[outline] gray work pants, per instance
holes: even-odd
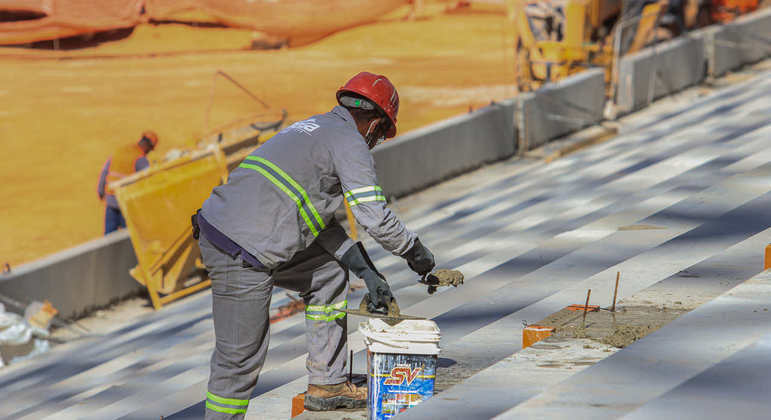
[[[266,356],[269,340],[269,310],[273,285],[299,292],[306,304],[305,316],[308,353],[306,364],[309,375],[309,383],[319,385],[340,383],[346,381],[347,347],[347,327],[345,313],[338,310],[346,308],[348,289],[347,271],[330,255],[315,243],[295,256],[290,262],[271,272],[261,271],[245,266],[240,258],[234,259],[213,246],[201,235],[199,242],[203,260],[212,281],[213,311],[216,345],[211,360],[211,369],[206,402],[206,419],[242,419]]]

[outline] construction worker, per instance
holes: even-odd
[[[104,233],[106,235],[120,228],[125,228],[126,224],[113,191],[108,187],[109,183],[116,181],[148,167],[149,163],[147,156],[156,146],[158,142],[158,136],[154,131],[146,130],[142,135],[138,142],[120,146],[105,163],[100,175],[97,189],[100,200],[105,201]]]
[[[265,359],[269,340],[269,309],[273,285],[299,292],[305,302],[308,385],[304,406],[310,410],[333,410],[339,408],[363,408],[366,404],[367,390],[346,381],[346,366],[348,362],[346,314],[349,270],[365,281],[371,301],[369,309],[384,311],[392,297],[389,285],[373,265],[360,243],[353,243],[333,215],[345,198],[359,224],[385,249],[406,259],[410,267],[421,276],[434,268],[434,257],[386,206],[385,196],[377,182],[371,150],[383,139],[395,136],[399,99],[396,89],[385,76],[364,72],[358,74],[337,91],[338,106],[326,113],[292,124],[254,151],[231,173],[227,184],[216,187],[193,220],[203,259],[212,280],[214,322],[216,346],[212,356],[206,403],[206,419],[239,419],[243,417]]]

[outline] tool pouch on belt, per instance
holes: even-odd
[[[198,213],[200,212],[200,208],[196,213],[191,216],[191,222],[193,230],[193,239],[198,240],[200,236],[200,228],[198,222]]]

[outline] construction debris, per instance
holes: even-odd
[[[25,310],[25,320],[32,326],[47,331],[54,317],[58,314],[58,309],[57,311],[47,299],[42,303],[34,300]]]
[[[570,311],[595,312],[600,310],[600,309],[599,305],[588,305],[588,306],[576,304],[572,304],[565,308]]]
[[[48,328],[57,311],[47,302],[33,302],[27,307],[24,318],[17,314],[5,311],[5,306],[0,302],[0,367],[21,361],[49,351],[50,345],[48,338],[50,334]]]
[[[550,336],[555,332],[556,328],[547,326],[537,325],[527,325],[523,331],[522,344],[523,349],[528,347]]]

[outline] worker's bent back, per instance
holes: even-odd
[[[231,174],[227,184],[217,187],[203,205],[202,216],[212,225],[271,269],[290,259],[295,253],[308,247],[333,220],[335,211],[342,203],[344,195],[352,205],[357,219],[386,249],[400,255],[412,245],[415,237],[385,208],[385,198],[377,184],[373,158],[352,117],[346,109],[338,106],[328,113],[315,116],[287,127],[247,157]]]

